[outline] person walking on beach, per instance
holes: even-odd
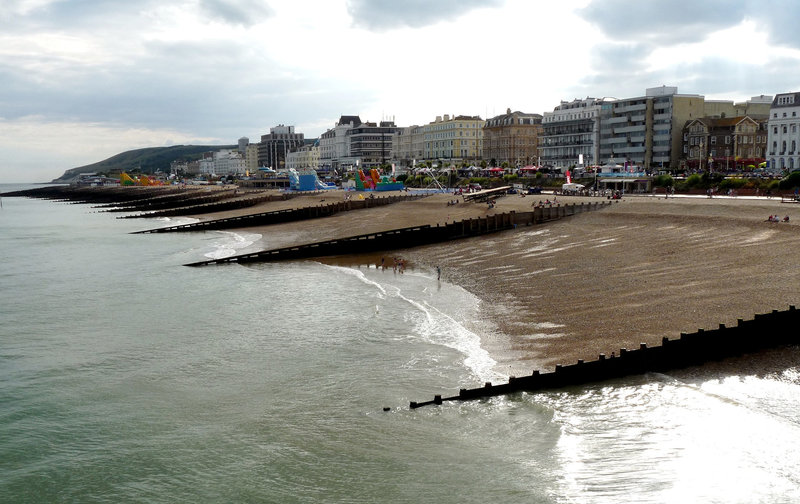
[[[441,278],[441,270],[440,266],[437,265],[436,267],[437,273],[437,280],[440,280]]]

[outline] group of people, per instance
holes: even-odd
[[[769,222],[789,222],[790,219],[788,215],[787,215],[781,220],[778,215],[770,215],[766,221]]]
[[[399,272],[403,274],[406,266],[406,263],[404,259],[396,257],[393,257],[393,269],[395,273]],[[382,270],[386,270],[388,267],[385,257],[381,257],[381,262],[379,266]]]
[[[548,199],[546,199],[543,203],[541,199],[536,203],[532,203],[532,206],[536,208],[542,208],[546,206],[554,206],[552,205],[558,206],[559,204],[556,197],[555,196],[552,202]]]

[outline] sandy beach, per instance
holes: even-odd
[[[522,375],[535,369],[550,370],[556,363],[569,363],[645,344],[660,344],[662,337],[676,338],[683,332],[736,324],[737,319],[798,304],[800,300],[800,284],[793,256],[800,245],[800,204],[782,203],[780,199],[706,198],[634,196],[626,198],[601,211],[575,215],[561,220],[466,240],[396,251],[414,267],[434,271],[436,266],[442,267],[442,280],[461,286],[481,298],[485,319],[475,321],[471,329],[478,333],[503,374]],[[484,203],[447,204],[454,196],[441,194],[414,201],[339,214],[326,218],[245,230],[261,234],[263,248],[267,249],[420,224],[435,224],[499,212],[530,210],[532,204],[551,199],[553,195],[510,195],[500,198],[492,211]],[[209,219],[325,203],[346,197],[340,190],[223,213],[195,217]],[[374,264],[380,258],[367,256],[323,259],[328,262]],[[767,216],[775,214],[790,217],[789,223],[766,223]],[[579,197],[558,197],[559,204],[599,200]]]

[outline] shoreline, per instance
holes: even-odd
[[[628,196],[606,209],[542,224],[464,240],[383,253],[358,254],[314,259],[322,263],[354,266],[379,264],[381,256],[403,256],[413,268],[427,271],[435,279],[435,266],[442,266],[442,280],[467,290],[481,300],[483,319],[473,324],[500,374],[522,376],[536,369],[543,370],[627,348],[637,348],[640,343],[659,344],[662,337],[677,338],[680,333],[735,324],[738,318],[750,319],[754,314],[785,308],[800,301],[800,280],[790,261],[799,246],[800,205],[782,204],[780,198],[706,197],[664,197]],[[460,220],[491,213],[485,204],[469,203],[447,206],[452,194],[441,194],[415,201],[345,213],[321,219],[238,229],[263,235],[259,243],[264,250],[407,226]],[[509,195],[498,199],[494,212],[527,211],[531,205],[554,197],[545,194],[524,197]],[[264,208],[295,207],[335,198],[336,194],[272,203]],[[582,197],[560,197],[560,204],[607,199]],[[767,215],[789,215],[789,223],[767,223]],[[228,216],[266,211],[261,207],[224,213]]]
[[[435,266],[442,266],[442,280],[465,289],[480,298],[485,320],[475,322],[486,349],[495,360],[497,373],[519,376],[584,359],[588,360],[626,348],[637,348],[640,343],[659,344],[662,337],[676,338],[683,332],[734,324],[738,318],[749,319],[755,314],[785,308],[800,301],[800,280],[790,261],[800,244],[797,224],[800,220],[800,205],[782,204],[780,198],[692,197],[666,198],[647,195],[629,196],[608,208],[547,223],[475,238],[396,251],[316,259],[327,264],[376,265],[382,256],[402,255],[412,266],[435,276]],[[344,236],[411,225],[452,221],[488,213],[485,205],[472,203],[444,206],[450,195],[443,195],[311,221],[243,229],[261,233],[264,248],[274,248]],[[549,195],[526,196],[509,195],[497,200],[497,212],[528,210],[532,202],[553,198]],[[789,223],[767,223],[767,215],[789,215]],[[561,197],[560,203],[594,201],[599,198]]]
[[[569,364],[628,348],[660,344],[662,337],[675,338],[685,332],[736,324],[737,319],[750,319],[756,314],[800,304],[800,275],[795,267],[794,255],[800,246],[800,204],[782,203],[780,198],[716,197],[629,195],[604,209],[549,222],[472,238],[402,250],[314,259],[325,264],[378,265],[381,256],[403,256],[411,266],[436,278],[436,266],[442,267],[442,280],[460,287],[480,298],[482,318],[474,325],[499,374],[523,376],[535,370],[550,371],[557,364]],[[498,213],[527,211],[540,201],[555,199],[561,204],[608,200],[580,196],[510,195],[497,199],[495,209],[481,203],[448,204],[455,196],[447,193],[390,205],[340,213],[328,217],[266,226],[231,228],[224,231],[262,235],[248,249],[270,249],[424,224],[434,225]],[[185,213],[181,218],[207,220],[322,204],[362,194],[338,190],[209,214]],[[766,222],[768,215],[789,216],[789,222]]]
[[[487,316],[497,324],[497,333],[487,335],[487,348],[498,363],[498,368],[520,377],[535,370],[551,370],[557,364],[572,364],[579,359],[594,360],[599,353],[619,352],[620,348],[638,348],[639,344],[659,345],[662,337],[676,338],[683,332],[736,324],[737,318],[750,319],[756,314],[786,308],[800,300],[800,279],[791,260],[800,243],[796,222],[800,219],[800,207],[781,205],[780,200],[660,199],[649,197],[630,197],[606,210],[575,216],[528,229],[512,231],[465,243],[428,246],[415,250],[411,259],[425,263],[445,263],[443,279],[453,281],[483,300]],[[789,223],[764,223],[768,214],[790,215]],[[493,249],[507,252],[501,259],[491,253]]]

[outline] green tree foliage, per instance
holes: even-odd
[[[779,181],[779,188],[782,190],[793,190],[800,187],[800,171],[796,171],[791,173],[786,177]]]
[[[671,187],[675,184],[673,178],[669,175],[657,175],[653,181],[653,185],[659,187]]]

